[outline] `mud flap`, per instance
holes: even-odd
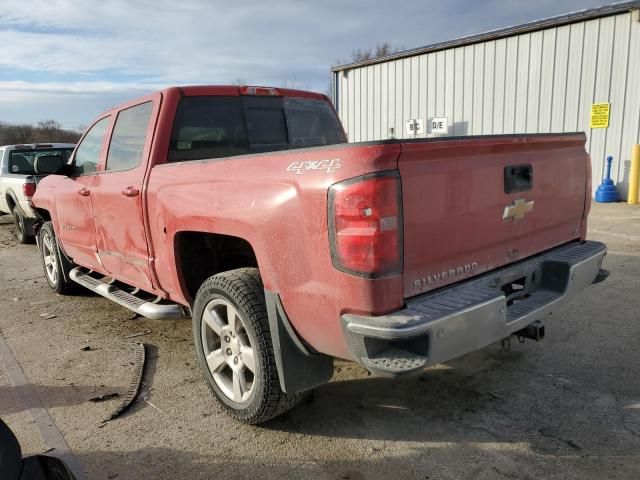
[[[279,379],[282,391],[290,394],[308,390],[328,382],[333,377],[333,358],[325,355],[312,352],[301,342],[290,323],[287,317],[278,294],[265,290],[265,295],[271,336]]]
[[[13,197],[12,197],[16,203],[15,202],[14,210],[18,210],[18,211],[22,218],[24,230],[25,234],[29,236],[34,236],[34,225],[37,220],[33,218],[27,216],[17,200]]]
[[[31,218],[27,218],[25,216],[23,221],[25,232],[28,236],[32,237],[35,236],[34,229],[35,220]]]

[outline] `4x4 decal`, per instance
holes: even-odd
[[[323,170],[327,173],[332,173],[341,168],[341,163],[339,158],[334,159],[317,160],[307,161],[299,161],[291,163],[286,170],[290,172],[296,172],[299,176],[307,171],[319,170]]]

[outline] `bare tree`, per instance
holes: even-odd
[[[349,63],[355,63],[386,56],[396,53],[404,49],[403,47],[393,47],[391,43],[385,40],[384,42],[376,44],[375,48],[358,48],[352,51],[350,60],[346,61],[343,59],[336,59],[333,65],[339,65]],[[330,81],[326,92],[329,97],[332,98],[333,83]]]
[[[338,58],[334,61],[334,65],[340,65],[348,63],[355,63],[372,59],[382,57],[396,53],[402,50],[404,47],[393,47],[390,42],[384,40],[384,42],[376,44],[375,48],[358,48],[352,51],[350,60],[348,61]],[[332,96],[332,81],[330,81],[325,93],[331,98]]]
[[[371,59],[372,57],[372,53],[371,48],[364,49],[358,48],[357,49],[352,51],[351,56],[351,60],[354,62],[358,62]]]
[[[390,43],[388,42],[384,42],[376,45],[376,48],[375,57],[381,57],[393,54],[398,52],[402,49],[392,47]]]
[[[51,143],[55,142],[66,143],[76,143],[82,134],[79,131],[63,129],[60,123],[54,120],[46,120],[39,122],[36,126],[25,124],[12,124],[0,122],[0,145],[39,143]]]
[[[44,120],[37,123],[37,128],[47,131],[60,130],[62,129],[62,125],[58,122],[52,119],[48,119],[50,120]]]
[[[291,78],[286,74],[281,84],[282,88],[297,89],[304,90],[308,90],[309,88],[308,84],[301,82],[297,79],[295,74]]]
[[[396,53],[402,49],[397,47],[393,47],[390,43],[385,41],[381,43],[376,44],[375,48],[358,48],[352,51],[351,58],[352,62],[357,62],[369,60],[389,55]]]

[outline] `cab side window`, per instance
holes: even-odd
[[[94,124],[87,133],[79,145],[76,150],[74,161],[74,175],[80,175],[95,172],[100,159],[100,155],[103,144],[106,131],[109,124],[109,117],[105,117]]]
[[[136,167],[140,164],[144,150],[147,131],[153,107],[153,102],[147,102],[119,112],[113,130],[109,147],[105,169],[108,171],[123,171],[130,170]]]

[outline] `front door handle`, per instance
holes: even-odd
[[[122,193],[124,196],[131,197],[137,196],[139,194],[139,190],[134,187],[130,186],[122,190]]]
[[[78,194],[82,196],[89,196],[90,194],[90,190],[85,187],[84,187],[77,191]]]

